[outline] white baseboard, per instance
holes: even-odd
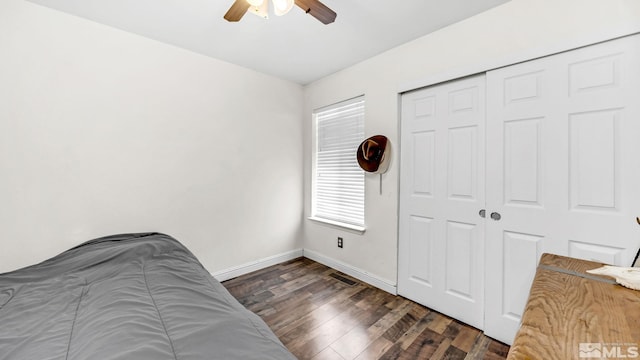
[[[227,280],[258,270],[303,256],[303,249],[298,249],[261,259],[223,270],[212,273],[212,276],[221,282]]]
[[[397,295],[397,289],[396,284],[353,266],[339,261],[308,249],[303,249],[303,256],[320,263],[342,272],[348,275],[358,279],[371,285],[394,295]]]
[[[303,249],[297,249],[291,251],[261,259],[212,273],[212,276],[221,282],[227,280],[259,270],[274,265],[301,257],[303,256],[344,273],[389,293],[397,296],[397,289],[396,284],[348,264],[339,261],[311,250]]]

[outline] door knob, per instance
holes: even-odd
[[[497,221],[501,219],[501,215],[500,214],[496,212],[492,212],[490,216],[493,220]]]
[[[486,216],[486,211],[485,209],[481,209],[479,212],[479,216],[483,218],[487,217]]]

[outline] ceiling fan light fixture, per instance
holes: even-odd
[[[273,1],[274,9],[274,14],[278,16],[281,16],[286,14],[291,10],[294,5],[294,0],[271,0]]]
[[[252,5],[247,11],[251,13],[265,19],[268,19],[268,2],[267,0],[263,0],[261,4],[258,6],[254,6]]]
[[[325,5],[319,0],[272,0],[274,5],[274,9],[273,13],[279,17],[289,12],[294,5],[296,5],[305,11],[304,12],[310,15],[326,25],[334,22],[336,17],[336,13]],[[249,12],[268,20],[269,6],[269,0],[233,0],[233,4],[225,14],[223,18],[230,22],[236,22],[240,21],[245,13]]]

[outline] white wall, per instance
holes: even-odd
[[[212,272],[300,248],[302,205],[302,88],[298,85],[19,0],[0,1],[0,273],[41,261],[83,241],[103,235],[126,232],[155,231],[169,233],[187,245]]]
[[[306,220],[304,224],[304,248],[380,280],[395,287],[397,277],[398,205],[399,92],[474,73],[629,33],[640,31],[640,0],[513,0],[508,3],[384,53],[313,83],[305,87],[305,195],[305,215],[310,216],[311,132],[311,112],[317,108],[365,93],[366,105],[365,128],[366,135],[383,134],[388,136],[395,150],[391,166],[382,183],[383,193],[379,194],[378,175],[367,175],[365,212],[367,229],[362,235]],[[336,236],[344,236],[344,249],[339,249],[336,245]]]
[[[36,262],[93,237],[122,232],[159,231],[173,235],[195,252],[212,273],[303,246],[316,254],[339,261],[392,285],[396,284],[398,160],[398,92],[442,80],[640,30],[640,0],[516,0],[382,54],[303,88],[297,85],[45,8],[22,0],[2,0],[0,10],[0,273]],[[367,176],[367,231],[362,235],[302,220],[302,178],[304,174],[304,212],[309,216],[311,110],[365,93],[367,101],[366,134],[384,133],[392,140],[394,158],[388,173],[383,176],[383,195],[378,194],[378,176]],[[345,237],[344,249],[336,248],[336,236]]]

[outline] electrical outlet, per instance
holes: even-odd
[[[339,248],[343,248],[343,239],[342,237],[338,237],[337,240],[337,245]]]

